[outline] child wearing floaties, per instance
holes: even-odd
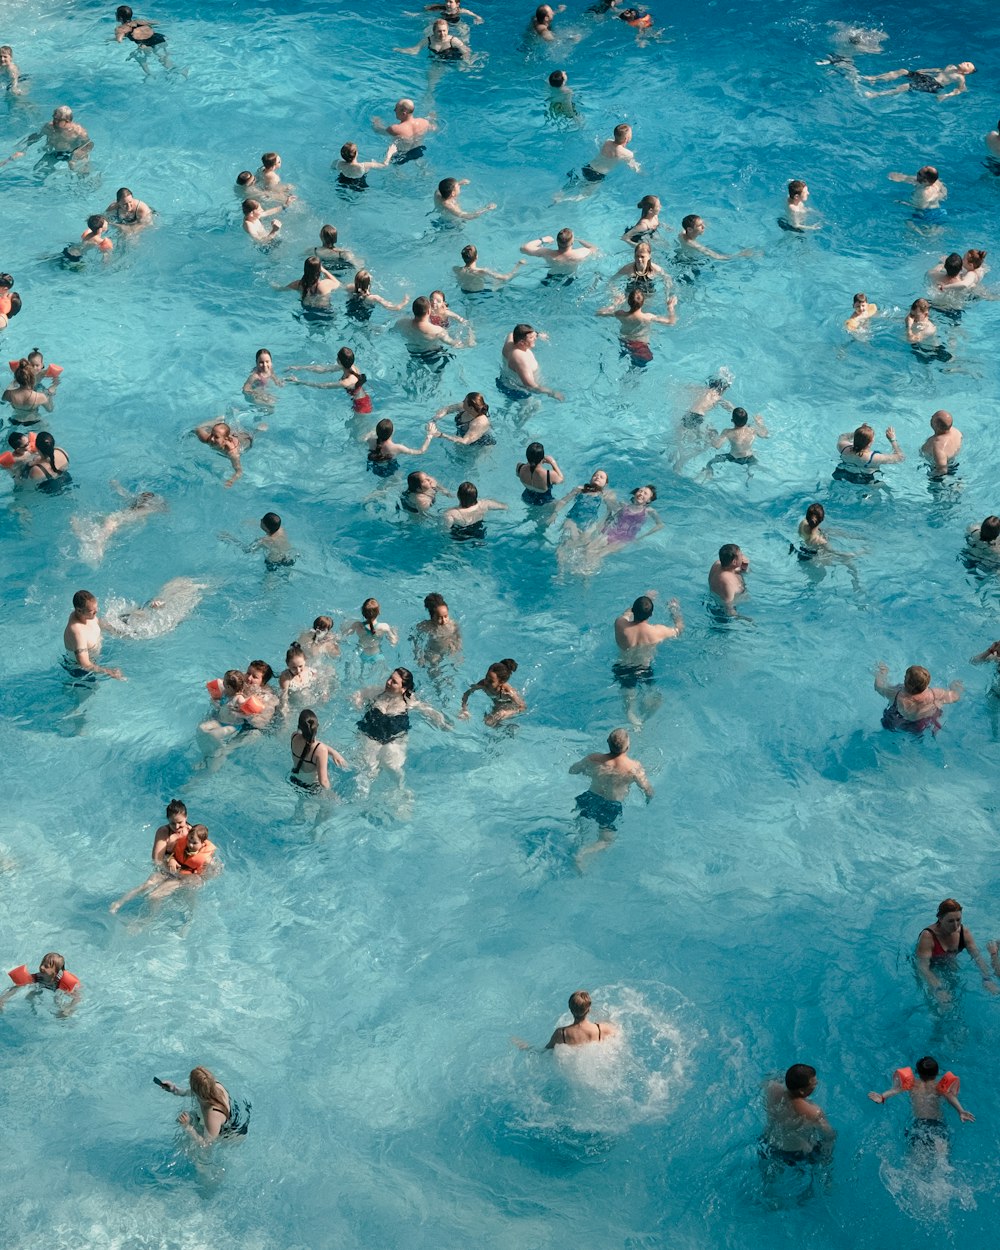
[[[950,1071],[939,1078],[939,1065],[933,1057],[925,1056],[916,1063],[916,1076],[910,1067],[901,1067],[894,1072],[892,1087],[883,1093],[869,1092],[868,1096],[873,1102],[884,1104],[888,1099],[904,1092],[909,1094],[914,1118],[905,1132],[911,1145],[929,1147],[942,1156],[947,1153],[948,1133],[943,1118],[942,1099],[957,1111],[961,1122],[974,1122],[974,1116],[963,1108],[959,1100],[960,1078]]]
[[[0,996],[0,1007],[22,987],[32,985],[63,992],[70,996],[69,1004],[61,1008],[59,1014],[64,1016],[70,1014],[75,1008],[79,999],[80,981],[76,976],[66,970],[64,956],[55,952],[49,952],[43,956],[37,973],[30,973],[24,965],[9,971],[8,975],[14,983],[13,987]]]

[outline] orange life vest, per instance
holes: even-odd
[[[188,854],[186,838],[178,840],[173,849],[172,854],[175,861],[183,872],[188,872],[198,874],[202,873],[217,849],[213,843],[207,839],[202,843],[199,851]]]

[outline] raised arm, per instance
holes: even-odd
[[[891,701],[904,688],[900,685],[891,683],[887,680],[889,671],[888,666],[880,661],[876,666],[874,680],[874,689],[885,698]]]
[[[536,239],[527,241],[519,247],[519,251],[527,255],[534,256],[545,256],[547,252],[547,245],[554,244],[554,238],[551,236],[541,236]]]
[[[900,449],[896,437],[894,428],[890,426],[885,430],[885,435],[893,449],[892,454],[888,455],[881,453],[873,453],[870,459],[874,463],[897,463],[902,461],[906,458],[904,454]]]

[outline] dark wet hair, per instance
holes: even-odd
[[[48,461],[54,473],[60,472],[57,468],[54,457],[55,449],[55,441],[53,435],[47,431],[43,431],[38,434],[36,438],[36,452],[40,454],[42,458]]]
[[[556,243],[559,250],[565,249],[572,243],[574,236],[572,229],[565,227],[559,230],[556,237]]]
[[[788,182],[788,194],[789,198],[800,194],[805,189],[807,184],[801,180],[795,179]]]
[[[657,491],[655,485],[648,483],[643,486],[634,488],[631,492],[631,496],[633,499],[639,490],[646,489],[650,491],[651,495],[651,503],[657,499]]]
[[[658,211],[658,207],[660,203],[659,197],[649,194],[647,194],[638,202],[637,207],[644,216],[649,212],[654,211]]]
[[[7,438],[8,445],[15,453],[23,450],[30,446],[30,438],[28,434],[23,431],[13,431],[8,433]]]
[[[287,650],[285,659],[286,665],[290,663],[291,659],[296,656],[301,656],[304,660],[305,656],[305,652],[299,643],[296,641],[291,644]]]
[[[74,610],[81,611],[96,602],[96,596],[90,590],[81,589],[74,593],[72,601]]]
[[[96,234],[99,230],[108,225],[106,217],[100,214],[94,214],[87,217],[87,225],[88,229],[92,234]]]
[[[439,183],[437,190],[442,199],[447,200],[454,194],[459,185],[458,180],[451,177],[442,179]]]
[[[982,521],[979,535],[980,539],[985,542],[993,542],[1000,534],[1000,517],[992,515]]]
[[[817,502],[809,505],[805,514],[805,519],[810,528],[815,529],[825,519],[825,510],[822,504]]]
[[[369,631],[373,636],[376,632],[375,627],[375,623],[380,613],[380,606],[377,600],[373,596],[365,600],[361,606],[361,614]]]
[[[320,230],[320,238],[321,242],[324,246],[333,247],[337,245],[338,232],[336,227],[329,224],[324,224]]]
[[[481,392],[468,392],[463,402],[469,405],[478,416],[489,416],[489,406]]]
[[[709,388],[723,392],[727,391],[731,385],[730,381],[721,377],[717,376],[709,379],[708,384]]]
[[[925,1056],[918,1060],[915,1066],[918,1074],[923,1080],[930,1080],[937,1076],[940,1070],[937,1062],[932,1056]]]
[[[432,592],[425,596],[423,603],[424,608],[430,613],[436,608],[443,606],[448,607],[443,595],[437,592]]]
[[[281,526],[281,519],[279,515],[273,512],[267,512],[261,519],[261,525],[269,535],[275,534]]]
[[[930,684],[930,673],[925,667],[918,665],[911,665],[906,670],[904,676],[904,688],[907,694],[918,694],[924,692]]]
[[[747,425],[749,418],[747,410],[741,407],[736,407],[732,411],[731,418],[733,426],[737,428],[741,428]]]
[[[300,281],[300,300],[303,304],[307,296],[315,291],[316,287],[322,276],[322,262],[318,257],[310,256],[304,260],[303,272]]]
[[[457,488],[457,497],[459,505],[465,509],[474,505],[478,502],[478,491],[476,485],[467,481],[460,484]]]
[[[520,342],[525,340],[534,331],[532,326],[526,323],[519,323],[513,328],[512,335],[513,342]]]
[[[553,70],[548,77],[548,82],[551,87],[557,88],[566,84],[567,78],[565,71],[559,70]]]
[[[642,595],[634,601],[631,609],[634,621],[638,623],[649,619],[653,613],[654,605],[653,599],[646,595]]]
[[[526,461],[529,466],[533,468],[540,464],[544,459],[545,453],[544,446],[538,441],[530,443],[525,450]]]
[[[953,898],[945,898],[938,906],[936,915],[938,920],[942,919],[944,915],[954,912],[962,912],[963,909],[961,904]]]
[[[414,679],[411,671],[403,667],[397,667],[392,671],[401,676],[403,684],[403,695],[404,699],[408,700],[413,696],[414,690]]]
[[[923,167],[917,171],[916,178],[916,182],[923,185],[931,185],[937,182],[940,177],[936,168],[928,165]]]
[[[789,1067],[785,1074],[785,1086],[789,1093],[796,1094],[804,1093],[817,1074],[815,1068],[808,1064],[798,1063]]]
[[[478,251],[474,244],[468,244],[461,249],[461,258],[466,265],[473,263],[478,257]]]
[[[182,814],[187,815],[187,810],[186,805],[182,800],[176,799],[171,799],[166,806],[166,814],[168,818],[174,815]]]
[[[423,474],[420,470],[411,472],[407,476],[407,490],[412,493],[420,493],[421,489],[421,485],[420,480]]]
[[[852,442],[852,450],[856,453],[860,453],[874,441],[874,431],[872,427],[865,423],[856,428],[853,435]]]
[[[261,157],[261,162],[262,166],[265,170],[270,169],[276,166],[279,159],[279,154],[275,152],[265,152]]]
[[[631,131],[631,126],[626,123],[621,123],[616,125],[613,132],[613,136],[616,142],[621,142],[624,138],[626,132]]]
[[[367,294],[370,290],[372,278],[369,271],[363,269],[359,269],[355,272],[353,284],[357,294]]]
[[[315,618],[311,630],[313,642],[317,641],[319,635],[330,631],[333,627],[333,621],[332,617],[325,615],[320,615]]]
[[[721,546],[718,553],[718,559],[723,566],[727,566],[732,565],[740,551],[739,545],[732,543],[728,543]]]
[[[645,302],[645,296],[642,290],[637,287],[633,287],[628,291],[627,298],[627,303],[630,311],[635,312],[641,310]]]
[[[413,315],[415,319],[420,319],[428,315],[430,308],[430,301],[428,297],[424,296],[418,296],[413,302],[411,307]]]
[[[383,450],[383,444],[391,438],[394,431],[393,422],[387,418],[381,418],[375,426],[375,446],[368,452],[368,460],[378,462],[391,459]]]
[[[33,366],[27,357],[20,359],[14,373],[14,378],[18,385],[33,388],[37,380],[38,372],[34,365]]]
[[[271,353],[269,349],[262,347],[255,352],[255,363],[259,363],[263,355],[271,356]]]
[[[116,11],[116,20],[121,23],[125,23],[133,19],[133,11],[131,7],[123,5],[118,7]]]
[[[261,208],[260,202],[252,198],[243,199],[242,208],[243,215],[245,219],[253,212]]]
[[[249,187],[255,180],[254,175],[252,171],[244,170],[237,175],[236,184],[241,187]]]
[[[945,258],[944,265],[944,269],[947,276],[952,277],[956,276],[961,273],[964,264],[962,256],[957,253],[951,253]]]
[[[490,665],[487,671],[494,673],[501,682],[507,682],[512,675],[518,668],[517,662],[511,658],[505,658]]]
[[[274,672],[271,666],[265,661],[257,659],[250,662],[247,668],[247,673],[255,671],[260,673],[262,685],[265,685],[272,680],[274,676]]]
[[[700,214],[689,214],[682,218],[681,226],[685,230],[690,229],[700,218]]]
[[[358,149],[356,144],[352,142],[348,142],[343,144],[340,150],[340,155],[343,160],[349,162],[356,160],[358,153]]]
[[[319,722],[315,712],[310,709],[305,709],[300,712],[298,719],[298,730],[306,742],[310,743],[315,741],[319,730]]]

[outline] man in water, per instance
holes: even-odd
[[[581,871],[585,856],[606,849],[614,839],[618,821],[623,815],[623,803],[633,783],[645,794],[647,802],[652,800],[654,791],[641,764],[629,757],[630,740],[628,732],[623,728],[616,728],[608,737],[608,753],[591,753],[571,766],[568,773],[575,775],[582,774],[590,777],[590,788],[576,798],[576,806],[579,817],[596,821],[598,828],[598,841],[582,849],[576,857],[577,868]]]
[[[717,603],[719,611],[729,617],[737,617],[736,601],[746,593],[746,587],[744,575],[749,569],[749,562],[737,544],[728,543],[720,547],[717,560],[713,564],[710,570],[708,579],[709,589]]]
[[[984,141],[991,158],[991,168],[995,168],[1000,162],[1000,121],[995,129],[989,132],[984,137]]]
[[[706,228],[706,222],[697,214],[688,214],[682,220],[682,229],[678,235],[678,242],[682,257],[686,255],[690,257],[693,253],[700,254],[717,261],[729,261],[741,258],[751,257],[753,253],[752,249],[744,249],[734,254],[721,254],[703,244],[700,239]]]
[[[72,110],[67,106],[59,106],[53,110],[52,120],[44,124],[40,130],[32,133],[22,142],[21,149],[12,154],[11,160],[24,156],[24,150],[40,139],[45,138],[46,149],[36,166],[38,168],[46,164],[50,166],[59,161],[66,161],[75,172],[87,172],[87,159],[93,147],[93,143],[85,129],[73,120]]]
[[[527,241],[518,249],[526,255],[543,259],[547,265],[549,276],[564,278],[573,275],[580,264],[598,253],[597,245],[581,239],[575,239],[573,231],[568,228],[562,228],[554,239],[550,235]],[[553,242],[556,244],[555,248],[549,247]]]
[[[64,645],[66,654],[63,660],[63,668],[80,683],[93,681],[99,673],[118,680],[126,680],[119,669],[103,667],[94,661],[101,648],[101,627],[98,617],[98,603],[96,597],[88,590],[78,590],[73,597],[73,610],[68,619],[64,632]]]
[[[396,151],[389,163],[398,165],[422,158],[425,153],[424,140],[428,132],[438,129],[435,122],[432,118],[419,117],[415,115],[415,102],[408,98],[401,98],[396,104],[394,110],[396,121],[386,126],[379,116],[372,117],[372,125],[376,132],[388,134],[395,142]]]
[[[544,387],[539,380],[540,367],[532,349],[541,336],[529,325],[520,322],[506,338],[502,348],[501,372],[497,380],[498,389],[510,398],[525,399],[529,394],[548,395],[561,402],[565,399],[563,393]]]
[[[752,427],[747,410],[741,407],[733,407],[731,415],[731,427],[709,438],[709,443],[718,450],[728,444],[728,450],[710,460],[703,473],[704,478],[712,478],[714,464],[728,462],[748,466],[757,463],[752,448],[756,437],[768,438],[769,433],[759,414],[754,415]]]
[[[580,174],[571,171],[569,177],[571,182],[575,184],[582,178],[585,185],[578,195],[570,196],[561,191],[554,198],[555,203],[564,200],[582,200],[593,194],[609,173],[621,165],[626,165],[635,172],[641,172],[641,167],[628,146],[632,139],[632,128],[623,122],[615,127],[612,138],[605,140],[596,156],[583,166]]]
[[[967,61],[943,67],[913,70],[901,69],[874,76],[859,76],[862,81],[873,83],[906,79],[901,85],[885,91],[865,92],[866,98],[894,95],[911,91],[935,95],[941,100],[949,98],[966,91],[966,77],[977,70],[973,63]],[[948,86],[954,89],[938,95]]]
[[[933,432],[920,448],[920,453],[931,466],[932,476],[939,477],[953,474],[957,468],[957,459],[962,443],[962,432],[953,426],[953,416],[945,410],[938,410],[930,417],[930,425]]]
[[[637,730],[642,728],[642,720],[636,709],[640,686],[651,684],[655,680],[652,665],[657,647],[664,641],[680,637],[684,627],[679,601],[674,597],[667,603],[673,622],[672,626],[651,623],[655,592],[650,591],[635,600],[630,608],[621,614],[614,622],[614,633],[621,657],[613,666],[614,677],[622,688],[627,719]],[[643,711],[647,714],[659,705],[660,699],[658,695],[652,708],[649,700],[644,700]]]
[[[836,1134],[821,1108],[809,1101],[818,1084],[816,1070],[811,1065],[798,1063],[792,1065],[785,1073],[784,1083],[777,1081],[768,1082],[765,1089],[767,1124],[763,1140],[768,1157],[790,1165],[829,1159]]]
[[[414,299],[411,307],[412,317],[400,318],[396,323],[396,329],[403,337],[408,351],[415,355],[425,355],[438,352],[443,345],[458,348],[475,346],[474,336],[470,326],[468,344],[455,339],[441,326],[435,325],[430,319],[430,299],[424,295]]]

